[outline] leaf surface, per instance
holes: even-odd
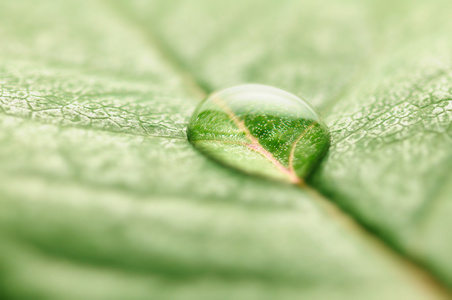
[[[226,84],[235,84],[250,81],[272,84],[308,98],[319,107],[332,131],[332,145],[329,156],[313,177],[310,184],[330,198],[398,250],[427,267],[451,287],[452,283],[452,236],[449,232],[451,207],[447,190],[451,184],[452,146],[451,58],[452,46],[449,36],[452,26],[449,15],[451,4],[446,1],[396,1],[344,1],[318,1],[314,3],[286,1],[274,6],[268,5],[255,6],[252,2],[241,1],[240,8],[215,5],[177,2],[165,5],[147,4],[147,10],[142,2],[129,2],[129,12],[133,17],[142,16],[144,11],[152,11],[161,18],[160,26],[151,26],[149,19],[141,18],[141,24],[154,31],[200,81],[214,90]],[[194,18],[215,20],[205,34],[188,34],[202,30]],[[222,32],[235,27],[241,27],[231,35]],[[188,43],[189,38],[193,47],[189,48],[180,46]],[[238,17],[237,10],[246,11],[245,15]],[[194,10],[196,14],[182,13]],[[188,26],[175,26],[180,22]],[[285,20],[275,23],[270,20]]]
[[[303,299],[381,299],[393,297],[409,299],[445,299],[448,293],[429,281],[430,277],[384,245],[313,191],[247,176],[212,162],[194,149],[185,138],[186,122],[200,99],[200,87],[215,87],[241,80],[261,80],[257,74],[269,74],[258,67],[246,69],[240,66],[246,59],[232,59],[233,48],[252,41],[233,35],[249,24],[258,24],[257,37],[273,26],[265,16],[291,12],[289,2],[279,10],[259,8],[253,19],[231,25],[236,14],[246,15],[252,5],[242,1],[224,11],[223,29],[205,25],[208,19],[198,18],[204,9],[212,9],[208,3],[198,2],[199,11],[190,9],[193,2],[137,2],[134,11],[147,12],[160,27],[145,26],[144,21],[136,24],[115,4],[92,1],[72,1],[56,2],[50,1],[4,1],[0,3],[0,204],[0,291],[8,299],[38,298],[52,299],[293,299],[303,294]],[[303,60],[303,53],[322,53],[319,48],[308,48],[309,35],[287,53],[286,72],[282,68],[265,82],[277,85],[281,74],[294,77],[285,88],[315,71],[310,64],[329,58],[335,64],[322,63],[322,74],[303,85],[298,92],[305,90],[319,105],[338,95],[351,78],[346,76],[332,81],[344,71],[358,68],[358,63],[348,64],[358,56],[366,34],[347,34],[342,37],[357,43],[339,48],[337,58],[329,50],[315,60]],[[336,145],[328,159],[314,178],[314,184],[343,203],[354,203],[353,188],[339,190],[338,185],[348,183],[356,173],[346,179],[329,170],[342,162]],[[349,24],[350,15],[340,16],[336,28],[324,23],[333,13],[319,12],[317,24],[323,28],[327,44],[338,33],[365,30]],[[205,31],[199,34],[203,43],[194,42],[171,46],[159,40],[162,35],[175,43],[184,43],[184,28],[180,26],[181,15],[194,17]],[[276,31],[289,33],[278,38],[287,43],[297,35],[294,24],[288,23]],[[349,112],[353,115],[351,100],[343,100],[344,116],[329,114],[330,124],[335,124]],[[213,78],[214,61],[235,64]],[[181,64],[172,58],[175,52],[183,49],[200,58],[188,64],[189,56],[179,55]],[[386,230],[398,240],[400,229],[388,221]],[[268,59],[267,71],[279,63],[277,57],[263,53]],[[222,59],[203,55],[199,48],[202,44]],[[191,63],[207,73],[187,72],[183,69]],[[376,226],[384,223],[383,214],[378,213],[370,222]],[[430,219],[428,230],[439,233],[435,217]],[[306,62],[307,73],[297,73],[295,65]],[[354,207],[353,212],[364,217],[365,210]],[[360,16],[358,9],[352,5],[349,14]],[[169,30],[152,36],[150,29]],[[377,206],[380,193],[369,200]],[[436,197],[447,197],[447,190],[442,190]],[[217,44],[216,39],[238,42]],[[382,62],[381,75],[389,71]],[[439,241],[429,234],[432,246]],[[439,254],[434,257],[439,262],[443,256]],[[292,23],[300,19],[291,15]],[[363,82],[360,90],[368,90]],[[187,22],[187,28],[196,24]]]

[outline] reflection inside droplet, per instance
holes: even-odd
[[[249,173],[288,181],[299,184],[315,167],[328,150],[330,138],[328,129],[314,109],[303,100],[283,90],[268,86],[255,84],[248,84],[228,88],[212,94],[198,106],[189,124],[187,131],[188,138],[194,146],[208,156],[221,163]]]

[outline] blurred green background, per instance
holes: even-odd
[[[0,0],[0,295],[2,299],[210,299],[451,299],[452,283],[452,174],[452,88],[451,73],[452,43],[451,1],[323,1],[213,1],[209,0],[177,1]],[[269,84],[308,99],[323,115],[332,133],[332,147],[305,189],[252,177],[221,166],[198,153],[186,140],[185,127],[196,105],[211,91],[248,82]]]

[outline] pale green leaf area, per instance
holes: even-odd
[[[452,47],[448,37],[451,27],[447,3],[429,2],[299,1],[135,1],[4,1],[0,1],[0,298],[5,299],[398,299],[449,299],[452,282],[450,199],[451,135],[450,58]],[[310,181],[311,187],[303,188],[250,176],[217,164],[194,149],[185,136],[186,123],[206,91],[248,82],[271,84],[307,98],[322,111],[332,131],[332,149]]]

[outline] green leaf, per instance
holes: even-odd
[[[426,272],[415,266],[409,259],[417,260],[450,286],[450,239],[448,235],[448,169],[450,142],[447,119],[448,71],[450,21],[443,3],[392,3],[389,11],[381,1],[364,3],[360,1],[304,3],[297,1],[254,3],[248,0],[221,4],[211,1],[131,1],[123,2],[20,0],[0,2],[0,219],[0,295],[5,299],[308,299],[444,299],[451,295]],[[333,149],[306,189],[253,177],[219,165],[196,151],[184,136],[187,121],[206,91],[249,81],[268,83],[309,98],[322,109],[333,129]],[[342,205],[362,223],[381,233],[380,241],[315,191],[314,187]],[[410,134],[400,139],[392,116],[407,113],[418,121],[404,126]],[[382,127],[372,139],[370,128],[382,118]],[[408,256],[396,254],[386,242]],[[370,132],[358,140],[358,133]],[[420,105],[417,113],[410,105]]]
[[[451,209],[448,193],[452,180],[449,170],[452,165],[452,129],[451,62],[452,44],[449,37],[452,25],[449,15],[451,4],[446,1],[396,1],[349,1],[345,3],[334,1],[318,1],[314,3],[285,1],[276,6],[265,5],[255,6],[250,2],[243,1],[233,8],[197,3],[151,6],[161,26],[152,26],[148,19],[143,18],[144,3],[129,5],[130,16],[141,18],[143,26],[153,30],[174,53],[200,81],[214,89],[227,85],[251,81],[275,85],[309,98],[320,108],[332,130],[332,146],[329,156],[314,176],[311,184],[400,251],[422,264],[452,287],[452,237],[449,233]],[[196,18],[211,21],[208,35],[189,35],[202,29]],[[223,28],[241,28],[229,36]],[[244,11],[248,16],[237,17],[237,10]],[[182,46],[190,43],[196,50]],[[186,15],[185,11],[197,11]],[[276,23],[269,20],[285,20]]]

